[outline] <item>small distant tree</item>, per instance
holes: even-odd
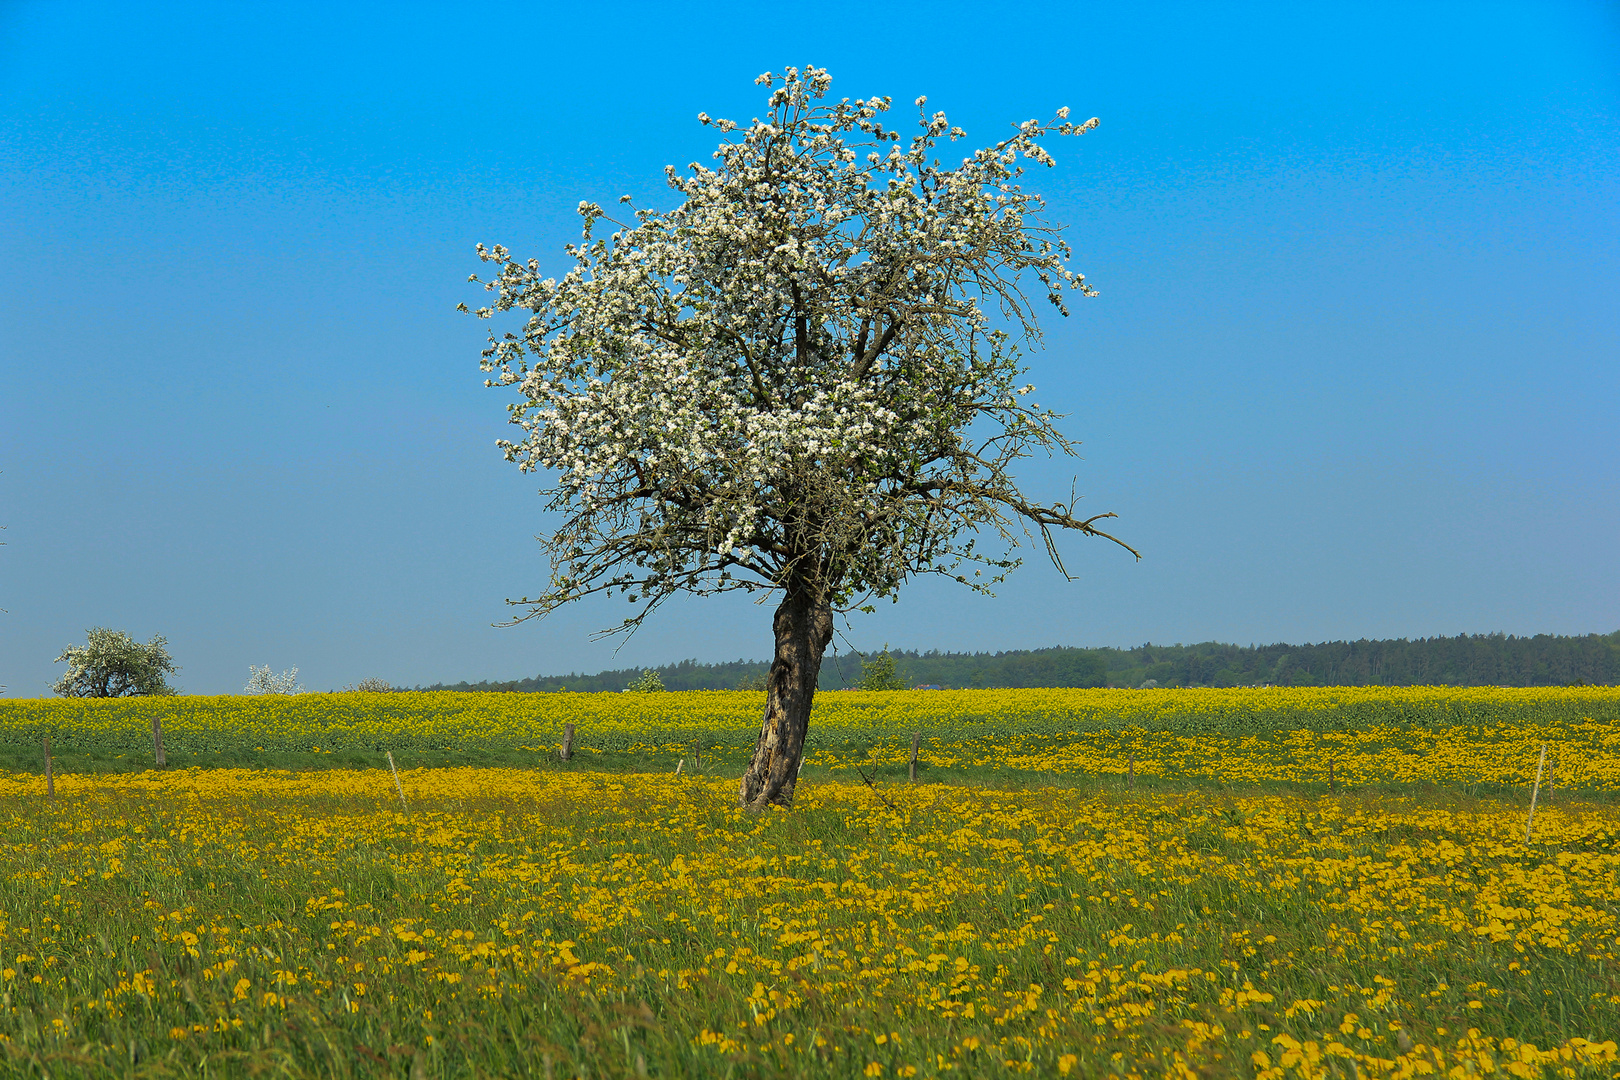
[[[666,689],[661,677],[655,670],[645,669],[639,677],[627,688],[633,692],[658,692]]]
[[[387,681],[377,678],[365,678],[354,684],[348,685],[343,688],[343,692],[388,693],[393,691],[393,687]]]
[[[1097,121],[1023,121],[1008,138],[943,165],[936,155],[966,136],[918,98],[918,129],[908,140],[886,124],[890,98],[828,100],[831,78],[821,69],[761,75],[770,93],[765,117],[746,126],[698,115],[722,134],[715,165],[665,170],[677,207],[616,220],[594,202],[579,203],[585,238],[567,249],[575,264],[560,278],[545,277],[537,260],[518,261],[501,245],[477,250],[496,270],[483,287],[496,294],[479,318],[517,309],[529,313],[521,329],[491,334],[481,362],[489,383],[520,391],[508,414],[523,436],[501,443],[509,462],[557,476],[546,495],[561,524],[541,542],[551,564],[549,585],[536,597],[510,601],[536,616],[586,596],[621,594],[637,608],[610,632],[631,631],[673,594],[761,591],[778,596],[765,716],[738,798],[749,808],[791,804],[817,680],[836,611],[867,610],[914,574],[934,573],[986,592],[1019,562],[1010,550],[1036,533],[1061,572],[1054,531],[1111,538],[1068,502],[1043,502],[1023,494],[1013,472],[1031,454],[1074,454],[1053,413],[1030,401],[1019,348],[1040,341],[1030,290],[1066,314],[1067,295],[1093,295],[1038,197],[1019,186],[1026,164],[1053,165],[1042,139],[1091,131]],[[986,536],[1006,543],[1005,555],[980,551]],[[593,235],[604,219],[614,226],[608,238]]]
[[[745,675],[739,679],[735,689],[739,691],[765,691],[768,687],[768,672],[763,671],[752,675]]]
[[[903,680],[898,676],[896,659],[889,654],[887,644],[879,655],[869,660],[862,659],[862,673],[858,688],[862,690],[897,690],[906,688]]]
[[[168,654],[165,637],[155,636],[144,645],[134,640],[127,632],[101,628],[87,630],[87,643],[83,646],[68,646],[54,662],[68,664],[68,669],[52,687],[53,692],[64,697],[172,696],[176,691],[166,682],[165,675],[179,671]]]
[[[293,668],[278,674],[273,673],[268,665],[261,667],[250,666],[250,678],[242,693],[250,695],[273,694],[295,695],[305,693],[305,688],[297,683],[298,667]]]

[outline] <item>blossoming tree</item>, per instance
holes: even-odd
[[[778,596],[764,721],[740,794],[745,807],[791,804],[817,679],[836,612],[868,607],[916,573],[942,574],[984,592],[1019,562],[1011,552],[1037,532],[1061,572],[1054,531],[1111,538],[1069,504],[1026,498],[1011,470],[1031,452],[1073,454],[1052,413],[1029,401],[1019,349],[1040,340],[1028,286],[1066,314],[1066,295],[1095,293],[1067,264],[1071,251],[1018,180],[1028,162],[1052,165],[1043,137],[1084,133],[1098,122],[1023,122],[1009,138],[946,168],[935,154],[965,134],[918,98],[920,128],[908,138],[885,124],[890,98],[831,101],[826,71],[789,69],[757,80],[771,90],[767,115],[745,126],[699,114],[699,121],[724,133],[713,165],[665,172],[680,204],[666,213],[632,207],[622,222],[594,203],[580,203],[585,239],[567,248],[574,266],[558,280],[499,246],[477,250],[496,272],[472,279],[494,294],[480,318],[519,308],[531,313],[519,331],[491,332],[482,363],[490,384],[517,388],[509,416],[523,436],[501,443],[509,462],[557,476],[545,494],[562,522],[542,543],[551,565],[550,585],[536,597],[510,601],[536,616],[589,594],[623,594],[634,611],[608,633],[631,630],[677,592],[763,591]],[[1004,552],[980,550],[987,537]]]
[[[68,669],[51,687],[54,693],[66,697],[168,696],[176,693],[164,677],[179,670],[168,653],[166,638],[157,635],[143,646],[126,632],[97,627],[88,629],[86,646],[69,646],[55,659],[57,663],[68,662]]]

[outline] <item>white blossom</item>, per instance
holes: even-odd
[[[295,695],[305,693],[304,687],[297,683],[298,668],[294,667],[279,674],[273,673],[268,665],[261,667],[250,666],[250,678],[242,693],[250,695],[275,694]]]
[[[954,569],[965,559],[1005,569],[1015,562],[979,554],[973,531],[988,525],[1013,543],[1012,520],[1096,532],[1066,507],[1028,504],[1006,470],[1030,448],[1072,452],[1047,414],[1017,403],[1020,349],[1038,344],[1039,334],[1021,282],[1030,276],[1062,314],[1070,293],[1093,296],[1057,229],[1042,221],[1043,201],[1019,187],[1023,161],[1053,163],[1039,140],[1096,126],[1024,121],[1009,138],[947,169],[935,157],[937,140],[963,134],[918,97],[919,129],[908,140],[882,124],[890,98],[829,100],[826,71],[790,68],[757,80],[771,89],[768,114],[718,146],[714,164],[665,171],[677,204],[665,213],[641,209],[620,223],[591,201],[578,203],[585,230],[562,277],[542,277],[536,261],[518,262],[500,245],[476,250],[497,272],[483,285],[495,298],[476,315],[527,311],[523,326],[491,334],[481,364],[491,383],[516,390],[509,418],[522,434],[500,444],[509,462],[555,477],[549,504],[568,519],[545,543],[553,578],[539,598],[516,600],[538,613],[588,593],[621,591],[643,605],[628,627],[674,590],[778,589],[809,573],[831,603],[891,594],[910,572],[941,572],[983,589]],[[729,134],[740,127],[700,112],[699,121]],[[610,237],[592,236],[598,220],[615,226]]]

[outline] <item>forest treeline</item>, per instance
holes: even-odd
[[[890,651],[906,684],[956,688],[1133,687],[1151,683],[1161,686],[1312,686],[1411,685],[1500,686],[1612,685],[1620,683],[1620,633],[1604,635],[1519,637],[1500,634],[1289,645],[1242,646],[1218,643],[1145,645],[1134,648],[1055,648],[985,653]],[[709,664],[689,660],[654,668],[668,690],[731,689],[759,682],[768,668],[767,662],[742,660]],[[430,690],[533,692],[622,690],[643,673],[641,669],[618,669],[592,674],[543,676],[504,682],[436,684]],[[832,691],[859,684],[862,672],[860,654],[828,654],[818,687]]]

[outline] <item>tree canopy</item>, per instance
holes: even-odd
[[[1020,490],[1012,468],[1031,453],[1073,454],[1054,413],[1031,400],[1021,352],[1041,338],[1027,284],[1064,314],[1070,294],[1093,295],[1039,198],[1018,184],[1028,164],[1052,165],[1043,138],[1088,132],[1098,121],[1024,121],[1005,139],[945,166],[936,155],[965,134],[917,98],[918,129],[908,138],[885,124],[890,98],[830,100],[826,71],[789,69],[757,80],[770,90],[766,116],[745,126],[699,114],[724,137],[710,165],[665,170],[679,204],[665,212],[629,207],[624,219],[583,201],[584,238],[567,249],[574,265],[560,278],[544,276],[538,260],[518,261],[501,245],[477,250],[497,271],[482,285],[495,296],[475,313],[487,319],[514,308],[530,313],[521,329],[491,333],[481,361],[490,383],[518,390],[509,418],[523,434],[501,444],[508,461],[557,478],[544,493],[561,524],[541,541],[552,571],[546,589],[513,602],[534,616],[594,593],[623,595],[633,611],[608,632],[631,630],[672,594],[767,590],[782,593],[767,717],[807,714],[833,615],[890,596],[913,574],[942,574],[985,592],[1018,562],[1011,550],[1036,533],[1061,570],[1053,530],[1109,537],[1069,502],[1034,501]],[[775,752],[765,798],[786,802],[786,769],[795,773],[801,729]],[[1003,542],[1001,551],[980,548],[987,536]]]
[[[168,654],[165,637],[155,636],[144,645],[134,640],[127,632],[101,628],[88,629],[86,646],[68,646],[54,662],[69,664],[68,669],[52,687],[53,692],[64,697],[109,697],[174,694],[175,690],[166,682],[165,675],[179,671]]]
[[[1482,634],[1450,637],[1322,642],[1318,644],[1244,646],[1214,642],[1111,648],[1060,647],[973,653],[903,650],[889,651],[904,682],[937,684],[951,688],[1074,687],[1135,686],[1151,677],[1163,686],[1247,686],[1256,684],[1330,686],[1401,685],[1511,686],[1620,685],[1620,632],[1575,636]],[[763,689],[768,662],[740,660],[716,663],[685,660],[656,669],[670,690]],[[598,672],[543,675],[511,680],[435,684],[417,689],[496,692],[617,691],[639,668]],[[866,661],[857,653],[855,664],[823,665],[820,690],[858,686]]]

